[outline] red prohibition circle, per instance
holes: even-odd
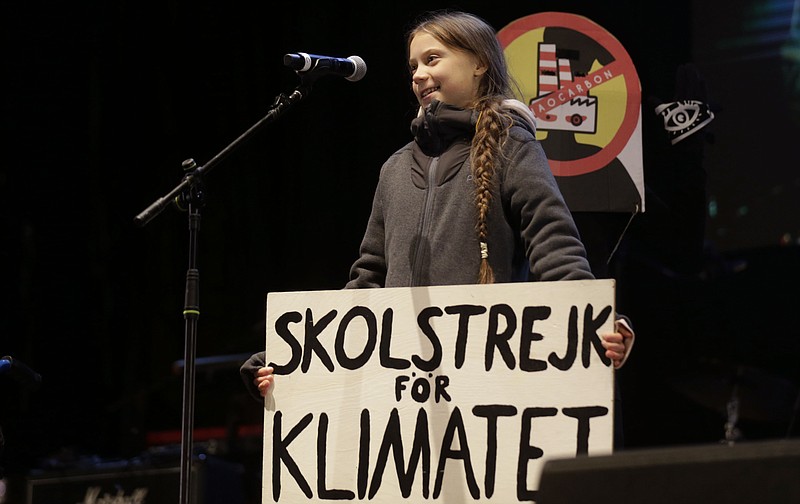
[[[628,98],[623,118],[617,131],[610,142],[596,153],[581,159],[566,161],[550,160],[551,171],[557,176],[574,176],[592,172],[607,166],[617,157],[627,144],[636,128],[639,116],[639,100],[632,104],[631,95],[633,91],[641,93],[640,84],[636,70],[627,52],[618,40],[603,28],[585,17],[567,13],[546,12],[531,15],[515,20],[498,32],[497,38],[504,49],[520,36],[533,30],[551,28],[564,28],[582,33],[606,49],[614,59],[614,63],[622,69],[621,76],[624,80]]]

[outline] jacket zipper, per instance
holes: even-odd
[[[412,271],[411,286],[418,286],[420,282],[422,258],[423,258],[425,238],[428,234],[433,206],[433,199],[431,194],[435,184],[436,172],[438,167],[439,157],[433,157],[429,166],[427,180],[427,184],[424,202],[424,208],[420,224],[417,245],[412,266]]]

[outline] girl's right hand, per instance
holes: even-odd
[[[262,367],[257,370],[253,382],[257,387],[259,392],[262,397],[266,397],[267,391],[271,386],[274,380],[273,369],[272,367]]]

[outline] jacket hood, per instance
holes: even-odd
[[[457,107],[435,100],[426,109],[420,109],[420,114],[411,122],[411,131],[417,144],[427,156],[439,156],[453,143],[458,140],[470,141],[473,135],[477,117],[474,111]]]
[[[535,117],[529,107],[520,101],[515,99],[507,99],[502,102],[502,108],[509,112],[515,118],[515,124],[526,129],[535,135],[536,131],[536,126]]]

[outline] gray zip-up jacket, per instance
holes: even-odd
[[[470,284],[477,283],[480,260],[480,249],[476,229],[475,185],[471,176],[469,153],[475,122],[471,112],[436,102],[411,125],[416,139],[391,156],[382,168],[359,258],[353,263],[347,288],[364,288]],[[543,281],[594,279],[575,225],[555,181],[540,143],[534,137],[533,127],[521,117],[512,128],[503,149],[505,157],[497,173],[489,215],[488,253],[497,282],[536,280]],[[256,371],[267,364],[264,351],[251,356],[239,369],[245,386],[255,399],[261,399],[253,381]]]
[[[360,247],[360,255],[351,268],[348,288],[360,288],[471,284],[477,283],[481,254],[476,228],[475,184],[472,179],[469,153],[475,122],[471,111],[435,102],[411,124],[415,139],[392,155],[382,167],[365,235]],[[503,148],[504,158],[497,169],[488,218],[488,258],[498,283],[531,280],[544,281],[594,279],[578,232],[550,169],[545,154],[530,125],[520,117],[511,128]]]

